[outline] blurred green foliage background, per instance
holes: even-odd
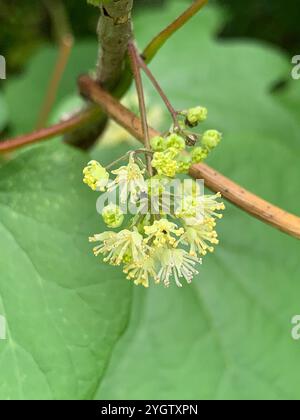
[[[201,271],[192,284],[181,289],[152,287],[148,290],[135,287],[125,279],[119,268],[110,267],[93,257],[87,237],[105,229],[95,209],[96,196],[82,184],[82,169],[91,158],[107,164],[129,148],[128,143],[120,143],[120,131],[109,133],[109,148],[101,142],[88,154],[65,145],[59,138],[22,150],[7,162],[0,162],[0,313],[7,317],[8,340],[0,340],[0,399],[299,399],[300,343],[291,339],[291,318],[300,312],[299,241],[281,233],[255,219],[228,203],[224,219],[219,224],[220,244],[215,253],[206,258]],[[150,66],[176,108],[181,109],[201,103],[209,108],[209,118],[204,127],[221,129],[225,140],[209,159],[208,163],[248,189],[295,214],[299,214],[300,81],[292,80],[290,57],[295,53],[299,36],[296,1],[254,0],[250,3],[219,0],[223,8],[207,7],[167,43]],[[1,0],[0,53],[6,56],[10,75],[0,86],[0,129],[11,135],[31,131],[35,125],[57,55],[55,40],[55,32],[47,5],[54,9],[58,0],[28,1],[21,2]],[[59,119],[69,106],[77,106],[76,81],[78,74],[93,69],[97,48],[95,33],[97,10],[85,4],[85,0],[65,0],[76,41],[60,85],[51,121]],[[188,0],[165,0],[165,9],[153,6],[162,2],[136,0],[139,10],[135,17],[136,36],[142,47],[188,5]],[[146,85],[149,110],[158,110],[153,126],[167,128],[171,121],[155,92]],[[282,49],[264,43],[240,39],[252,37],[270,42]],[[284,80],[281,90],[272,89]],[[235,38],[225,42],[219,36]]]
[[[295,0],[286,0],[283,5],[282,0],[253,0],[246,4],[239,0],[213,0],[209,3],[215,3],[224,7],[228,14],[228,21],[219,35],[229,37],[251,37],[268,41],[283,47],[292,54],[296,54],[300,36],[300,29],[298,17],[299,13],[299,3]],[[0,15],[0,53],[8,58],[9,70],[14,71],[20,69],[30,54],[45,40],[50,40],[52,36],[50,16],[47,10],[47,3],[54,9],[57,0],[28,0],[21,2],[14,0],[1,0]],[[82,7],[82,1],[74,0],[65,0],[64,3],[71,21],[74,33],[78,37],[85,37],[89,35],[94,35],[97,18],[97,11],[92,7]],[[147,7],[156,7],[173,0],[136,0],[136,8]]]

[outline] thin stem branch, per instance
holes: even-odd
[[[141,56],[138,56],[139,62],[140,67],[141,67],[157,91],[164,102],[172,117],[174,123],[174,127],[180,130],[180,127],[178,121],[178,117],[177,119],[178,114],[174,108],[155,77]]]
[[[31,133],[23,135],[0,142],[0,154],[10,152],[18,149],[22,147],[27,146],[32,144],[50,139],[57,136],[65,134],[84,127],[94,121],[99,117],[99,109],[96,107],[92,107],[92,109],[88,108],[79,114],[75,116],[50,127],[35,131]]]
[[[119,158],[115,160],[105,167],[106,170],[108,170],[112,168],[119,163],[127,159],[128,157],[128,156],[133,152],[129,151],[127,153],[123,155]]]
[[[54,36],[59,48],[59,52],[47,89],[45,96],[38,119],[37,126],[38,130],[45,127],[52,108],[55,102],[60,83],[66,68],[74,42],[71,25],[68,16],[65,6],[62,0],[43,0],[43,2],[51,19],[51,23]]]
[[[104,119],[104,114],[100,111],[98,107],[90,106],[89,108],[82,111],[68,120],[45,129],[40,130],[21,136],[0,142],[0,153],[12,151],[21,147],[49,139],[58,135],[75,132],[79,129],[83,129],[95,121],[100,121]],[[148,46],[143,52],[143,56],[146,63],[150,63],[164,43],[206,4],[208,1],[201,0],[197,0],[193,5],[186,10],[181,16],[172,23],[151,41]],[[126,70],[125,70],[118,85],[115,90],[118,97],[123,96],[129,88],[131,84],[131,77]]]
[[[147,119],[147,114],[145,102],[145,98],[140,68],[140,63],[139,54],[133,41],[128,42],[128,48],[129,56],[131,61],[133,76],[136,84],[136,88],[138,95],[140,112],[142,121],[143,132],[144,136],[144,144],[146,149],[150,149],[150,141],[148,124]],[[152,174],[153,172],[151,161],[151,157],[146,153],[147,168],[149,173]]]
[[[40,114],[38,118],[37,129],[43,128],[46,124],[51,111],[56,99],[59,86],[66,68],[74,42],[73,36],[71,34],[67,34],[60,40],[59,52],[58,56],[47,90]]]
[[[197,179],[204,179],[206,186],[214,192],[221,192],[225,198],[246,212],[264,222],[300,240],[300,217],[287,212],[271,204],[248,191],[208,166],[204,164],[192,165],[190,172],[191,176]],[[87,76],[82,76],[79,81],[79,85],[82,92],[101,107],[106,114],[113,119],[135,137],[143,143],[144,135],[141,120],[103,89]],[[149,126],[149,135],[153,137],[161,134]]]
[[[143,53],[143,57],[146,63],[150,62],[156,54],[172,35],[184,26],[191,18],[197,14],[200,9],[201,9],[207,4],[208,0],[196,0],[187,10],[155,37],[148,45],[145,49]]]
[[[58,44],[60,44],[65,36],[73,33],[66,7],[63,0],[43,0],[44,5],[51,20],[52,31],[55,38]]]

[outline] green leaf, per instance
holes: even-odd
[[[149,290],[135,289],[131,320],[126,332],[114,350],[109,366],[95,398],[111,399],[300,399],[299,384],[300,375],[299,354],[300,344],[291,339],[291,318],[300,312],[299,296],[300,292],[299,242],[265,225],[228,204],[224,219],[219,224],[221,242],[214,255],[206,257],[200,274],[192,285],[179,290],[174,287],[168,290],[154,287]],[[217,41],[214,36],[222,20],[219,10],[208,8],[196,17],[167,44],[153,63],[152,69],[177,109],[202,104],[209,108],[209,120],[203,127],[219,129],[225,133],[223,143],[213,155],[209,162],[228,176],[275,203],[299,214],[300,210],[299,191],[299,139],[300,125],[291,109],[299,107],[299,100],[295,100],[293,105],[285,106],[280,98],[271,93],[272,86],[282,79],[290,79],[290,59],[267,45],[246,41]],[[136,28],[141,45],[168,23],[183,9],[182,2],[172,2],[167,12],[149,11],[136,19]],[[157,101],[157,96],[153,94],[153,101]]]
[[[57,48],[44,46],[44,48],[38,52],[30,62],[26,72],[20,76],[6,81],[5,88],[5,96],[8,106],[14,134],[31,131],[36,125],[38,118],[56,62],[58,56],[58,52]],[[81,74],[88,71],[94,67],[97,54],[97,43],[95,39],[94,41],[82,41],[77,43],[72,50],[69,60],[57,93],[56,104],[60,102],[64,97],[77,92],[77,77]],[[24,98],[26,98],[26,106],[24,106]]]
[[[299,312],[299,242],[252,218],[230,205],[219,225],[221,243],[214,254],[205,258],[201,272],[192,285],[182,289],[157,287],[146,290],[129,285],[120,270],[108,267],[92,256],[87,236],[103,229],[95,210],[95,195],[81,184],[81,171],[88,157],[54,141],[50,146],[35,147],[0,169],[0,243],[0,314],[7,316],[8,340],[0,342],[0,398],[143,399],[207,399],[299,399],[299,343],[291,339],[291,318]],[[215,36],[223,21],[221,11],[209,8],[196,17],[164,47],[151,67],[177,108],[203,104],[209,107],[209,121],[203,127],[223,130],[224,140],[209,162],[226,175],[288,210],[299,213],[299,96],[291,94],[292,84],[275,96],[270,89],[282,79],[290,79],[290,59],[267,46],[247,41],[218,41]],[[8,86],[6,95],[17,114],[15,130],[23,130],[35,122],[42,96],[39,89],[48,79],[41,58],[23,80]],[[165,12],[151,10],[136,18],[136,27],[140,45],[144,44],[183,10],[183,1],[173,1]],[[61,96],[72,94],[75,85],[74,74],[81,71],[73,67],[62,86]],[[96,151],[106,163],[120,150]],[[33,107],[24,107],[23,97],[29,98],[32,90]],[[152,94],[153,104],[158,102],[157,95]],[[79,60],[85,71],[88,64]]]
[[[35,148],[22,154],[16,159],[0,169],[0,314],[6,317],[8,332],[8,340],[0,340],[0,368],[1,374],[0,399],[91,399],[100,383],[114,345],[127,323],[131,296],[131,286],[124,281],[120,281],[119,271],[103,264],[92,255],[88,236],[104,229],[95,210],[96,196],[82,184],[81,174],[88,157],[54,141],[54,144]]]

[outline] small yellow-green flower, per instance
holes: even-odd
[[[208,130],[203,134],[202,141],[202,145],[208,149],[209,150],[211,150],[215,148],[219,144],[222,139],[222,134],[216,130]]]
[[[125,266],[123,271],[127,276],[127,280],[133,280],[135,285],[141,285],[148,289],[151,277],[156,284],[160,281],[155,270],[155,263],[154,259],[150,256],[146,255],[144,259],[139,262],[132,262],[126,265]]]
[[[184,138],[179,135],[175,133],[174,133],[169,136],[168,136],[166,140],[168,149],[169,148],[173,148],[179,151],[181,151],[185,149],[186,145]]]
[[[159,255],[159,259],[161,264],[161,268],[158,274],[159,282],[161,282],[166,286],[164,287],[169,287],[172,278],[174,279],[177,286],[182,288],[181,278],[184,278],[189,285],[192,281],[193,277],[198,273],[197,269],[195,268],[197,264],[201,264],[202,260],[196,257],[191,255],[183,249],[166,248],[162,249]]]
[[[190,218],[195,218],[197,215],[197,198],[194,197],[190,195],[188,196],[184,196],[178,204],[177,208],[175,210],[175,217],[185,219]]]
[[[112,171],[112,174],[116,175],[116,179],[108,185],[107,190],[112,193],[116,188],[120,187],[120,194],[121,202],[125,203],[129,194],[131,202],[136,202],[140,194],[147,191],[147,185],[144,179],[144,174],[145,170],[140,168],[135,162],[132,155],[127,166],[123,166],[116,170]]]
[[[177,162],[175,159],[178,154],[178,150],[174,148],[170,148],[164,152],[158,152],[154,153],[153,159],[152,161],[152,165],[157,171],[158,175],[163,176],[171,177],[171,178],[175,177],[175,176],[177,172]]]
[[[165,138],[161,136],[156,136],[151,139],[150,144],[153,151],[158,152],[163,152],[167,147],[167,143]]]
[[[188,154],[181,154],[176,158],[177,164],[177,173],[180,174],[187,174],[192,164],[192,160],[190,155]]]
[[[109,177],[109,175],[105,168],[98,162],[94,160],[88,163],[87,167],[84,168],[83,173],[84,176],[83,181],[86,184],[94,191],[98,190],[99,191],[105,191],[105,188],[108,183]]]
[[[208,218],[216,218],[221,219],[223,218],[223,214],[217,213],[217,211],[224,211],[225,209],[225,204],[222,202],[218,202],[217,200],[222,197],[221,193],[218,193],[214,195],[205,195],[201,197],[200,198],[200,203],[203,207],[203,215],[205,219]]]
[[[104,208],[102,212],[102,216],[105,223],[108,227],[113,228],[117,228],[121,226],[124,220],[124,215],[120,207],[114,204],[110,204]]]
[[[145,256],[145,246],[143,242],[143,237],[139,233],[135,227],[132,231],[128,230],[123,230],[117,233],[113,232],[105,232],[94,236],[90,238],[90,242],[100,242],[100,244],[93,249],[95,256],[104,255],[104,262],[107,262],[112,265],[119,265],[123,262],[133,261],[137,263],[143,260]]]
[[[193,149],[191,154],[192,156],[192,162],[195,163],[200,163],[204,161],[208,156],[208,150],[202,147],[197,147]]]
[[[198,107],[192,108],[187,111],[187,118],[186,116],[187,122],[188,124],[193,127],[197,126],[200,123],[206,120],[208,115],[208,111],[207,108],[199,106]]]
[[[148,237],[144,241],[148,244],[154,243],[152,244],[156,247],[162,247],[166,245],[175,246],[177,239],[176,237],[180,237],[184,233],[184,229],[179,227],[174,223],[168,221],[168,220],[164,218],[154,222],[152,226],[145,226],[144,230],[147,236]]]
[[[190,255],[194,256],[201,255],[203,256],[207,254],[207,252],[214,252],[214,246],[212,245],[217,245],[219,242],[217,233],[214,228],[215,228],[215,222],[210,219],[199,224],[191,226],[187,226],[184,234],[182,237],[182,242],[190,246]]]

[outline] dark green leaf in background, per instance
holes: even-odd
[[[43,103],[48,85],[51,78],[58,54],[57,48],[51,47],[44,47],[40,52],[35,55],[24,74],[8,79],[5,85],[5,94],[10,114],[12,120],[13,132],[18,134],[30,131],[36,126],[40,110]],[[57,98],[57,103],[67,95],[72,94],[77,91],[77,77],[81,74],[88,71],[93,68],[96,61],[97,51],[97,45],[95,41],[83,41],[77,42],[73,50],[64,75],[59,87]]]
[[[0,342],[1,398],[156,399],[266,399],[299,398],[300,343],[291,339],[291,318],[300,312],[300,295],[299,242],[272,229],[229,205],[224,218],[219,224],[221,242],[215,253],[205,259],[201,272],[192,285],[182,289],[155,287],[146,290],[129,285],[118,269],[111,269],[92,256],[87,236],[103,229],[95,210],[96,197],[81,184],[81,171],[88,157],[54,141],[52,145],[33,148],[0,169],[0,228],[1,232],[0,279],[0,313],[6,314],[10,339]],[[290,79],[290,59],[266,45],[241,41],[217,41],[214,35],[224,19],[218,9],[209,8],[195,18],[162,49],[151,67],[177,108],[201,104],[209,107],[209,120],[204,126],[224,131],[224,141],[208,162],[244,186],[289,210],[299,214],[299,97],[293,93],[296,82]],[[36,90],[32,108],[36,112],[43,94],[32,86],[44,86],[47,79],[43,73],[43,59],[36,59],[25,79],[7,85],[6,97],[15,110],[16,131],[29,129],[37,118],[30,109],[22,116],[22,106],[17,104],[18,92]],[[136,29],[141,47],[184,8],[185,1],[174,1],[165,12],[149,10],[136,18]],[[93,47],[83,47],[64,82],[60,98],[73,92],[77,67],[86,71],[92,64]],[[274,95],[271,90],[280,80],[288,80],[288,86]],[[101,160],[101,149],[93,152]],[[102,159],[108,160],[107,149]],[[160,100],[153,94],[153,103]]]
[[[148,291],[135,288],[131,320],[127,332],[119,342],[96,398],[235,399],[266,399],[299,398],[300,344],[291,339],[291,318],[300,311],[300,295],[299,242],[282,234],[229,205],[224,219],[219,225],[221,243],[214,255],[207,257],[200,274],[191,287],[186,287],[182,290],[153,288]],[[299,214],[300,210],[299,191],[299,142],[300,124],[294,113],[270,93],[271,87],[282,78],[290,78],[289,59],[273,49],[251,42],[221,42],[214,40],[212,36],[221,21],[221,14],[211,9],[203,12],[167,44],[151,67],[177,108],[201,103],[208,106],[210,115],[207,127],[218,128],[224,132],[224,140],[209,162],[230,177],[274,202]],[[152,12],[136,21],[141,44],[174,17],[182,7],[182,1],[169,7],[169,13]],[[153,24],[148,26],[144,25],[145,18]]]
[[[52,146],[38,147],[21,154],[16,160],[1,168],[0,193],[0,313],[6,317],[8,330],[8,340],[0,340],[0,398],[5,399],[79,399],[92,398],[100,382],[114,344],[128,321],[128,309],[130,304],[131,286],[124,281],[120,281],[118,271],[100,263],[92,254],[88,240],[90,234],[103,230],[103,226],[95,210],[95,195],[82,186],[81,171],[88,157],[55,142]]]

